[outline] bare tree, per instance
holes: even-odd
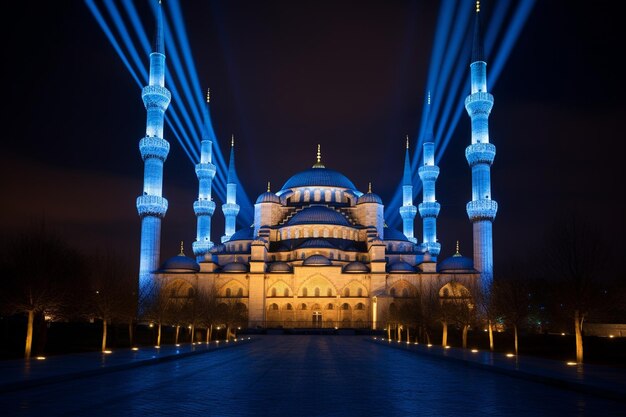
[[[504,267],[493,284],[493,291],[495,311],[502,316],[506,324],[513,328],[515,354],[517,355],[519,351],[518,335],[520,327],[524,325],[527,321],[530,313],[530,290],[529,281],[531,277],[528,264],[517,261]]]
[[[553,296],[562,306],[563,311],[567,312],[573,320],[576,345],[576,359],[579,363],[583,361],[583,343],[582,332],[584,322],[589,313],[602,306],[603,294],[603,288],[608,277],[607,272],[608,261],[607,252],[609,248],[604,238],[599,231],[577,215],[557,220],[553,228],[548,233],[545,250],[545,257],[541,262],[540,266],[544,282],[552,291]]]
[[[2,262],[3,275],[1,296],[3,309],[11,314],[27,314],[27,327],[24,354],[27,359],[31,356],[35,315],[53,318],[66,314],[73,301],[70,297],[80,284],[83,267],[83,256],[72,248],[55,233],[47,229],[45,225],[39,225],[19,235],[6,240],[6,247],[2,250],[3,258]]]
[[[157,282],[153,280],[153,281],[142,295],[141,304],[142,319],[157,325],[157,331],[156,346],[161,346],[162,326],[170,321],[171,307],[170,305],[171,301],[170,294]]]

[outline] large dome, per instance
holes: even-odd
[[[196,261],[182,254],[180,254],[166,260],[162,265],[160,269],[163,271],[174,272],[185,272],[192,271],[196,272],[200,271],[200,266],[196,262]]]
[[[281,191],[287,190],[292,188],[312,186],[329,187],[336,187],[356,190],[355,185],[344,175],[334,170],[318,167],[320,168],[311,168],[296,174],[287,180],[281,189]]]
[[[455,255],[444,260],[437,265],[438,272],[475,272],[474,269],[473,260],[469,258],[462,256],[457,252]]]
[[[286,223],[289,226],[304,224],[330,224],[347,226],[351,226],[346,217],[334,210],[325,206],[309,206],[296,214]]]

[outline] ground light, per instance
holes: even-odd
[[[139,349],[138,347],[132,347],[131,350],[136,351],[140,350]]]
[[[102,352],[105,354],[110,354],[113,352],[110,350],[106,350]]]
[[[471,351],[472,353],[476,353],[479,351],[476,349],[472,349]]]
[[[38,356],[37,355],[36,360],[44,360],[47,358],[43,356]]]
[[[565,365],[572,366],[576,366],[577,364],[577,362],[569,361],[565,363],[567,364]]]
[[[515,355],[511,353],[508,353],[507,352],[506,357],[514,357]]]

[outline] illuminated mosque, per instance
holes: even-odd
[[[193,206],[197,221],[197,236],[192,246],[194,258],[181,253],[160,263],[160,229],[167,210],[167,200],[162,197],[163,166],[169,151],[169,144],[163,137],[164,115],[172,97],[164,84],[165,63],[162,16],[159,6],[155,49],[150,55],[149,83],[141,92],[147,112],[146,135],[140,140],[139,147],[144,164],[144,192],[136,201],[141,220],[140,289],[157,283],[179,297],[189,296],[198,291],[212,291],[218,303],[236,306],[247,315],[249,327],[330,327],[382,329],[403,302],[434,294],[438,297],[468,297],[481,286],[490,286],[493,273],[492,226],[498,204],[491,199],[490,168],[495,156],[495,146],[489,142],[488,121],[494,98],[487,91],[486,63],[483,56],[477,3],[470,70],[471,91],[464,103],[471,122],[471,143],[464,152],[471,170],[472,199],[467,205],[467,213],[473,228],[473,258],[462,256],[458,251],[451,257],[438,261],[441,248],[437,238],[437,217],[441,208],[435,197],[435,185],[440,171],[434,159],[435,141],[430,125],[423,144],[423,161],[418,172],[422,185],[422,202],[416,207],[413,203],[413,187],[407,138],[402,182],[403,204],[399,209],[404,228],[400,231],[386,226],[384,202],[370,189],[363,193],[343,174],[324,165],[318,144],[315,162],[289,178],[277,192],[267,191],[258,196],[254,205],[254,224],[236,231],[238,210],[234,145],[231,141],[226,202],[220,206],[225,219],[225,229],[220,243],[211,242],[211,219],[217,209],[210,192],[217,168],[212,162],[212,141],[205,131],[201,141],[201,158],[195,170],[199,184],[199,195]],[[414,235],[414,220],[418,212],[422,219],[423,239],[420,243]]]

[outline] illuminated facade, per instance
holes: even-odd
[[[425,302],[432,299],[465,298],[478,289],[481,277],[493,272],[480,269],[486,266],[486,252],[491,263],[491,220],[478,215],[475,206],[491,200],[483,194],[489,187],[488,174],[493,157],[485,162],[482,149],[489,149],[486,116],[480,112],[491,108],[484,75],[485,63],[481,60],[471,60],[472,92],[465,104],[472,119],[472,144],[466,153],[472,167],[475,199],[467,205],[474,226],[476,270],[474,261],[458,253],[441,261],[436,258],[441,249],[436,237],[436,219],[441,206],[435,199],[435,183],[440,170],[434,163],[434,136],[429,122],[424,148],[424,163],[418,171],[424,186],[423,201],[419,207],[424,226],[424,242],[419,243],[413,234],[413,223],[417,210],[412,201],[412,175],[407,141],[403,182],[403,232],[386,227],[383,201],[370,188],[362,193],[344,174],[323,165],[319,145],[316,161],[311,167],[293,175],[274,193],[270,189],[259,195],[254,206],[254,224],[236,231],[236,219],[239,209],[236,198],[237,184],[234,156],[234,138],[231,143],[226,202],[221,206],[226,222],[220,244],[210,242],[210,222],[216,206],[211,199],[211,182],[215,174],[215,167],[211,162],[211,142],[206,135],[201,142],[201,160],[196,169],[199,182],[199,198],[193,205],[198,221],[196,240],[193,244],[194,257],[187,256],[182,252],[159,265],[152,263],[142,271],[162,285],[174,296],[182,298],[202,292],[214,294],[219,305],[236,307],[246,313],[249,327],[354,327],[381,329],[396,319],[402,307],[416,301]],[[144,240],[158,242],[158,230],[142,228],[142,262]],[[160,121],[159,140],[162,133],[163,106],[149,119],[149,125]],[[160,221],[163,215],[144,215],[142,219],[151,218]],[[158,258],[158,244],[150,249]],[[158,63],[162,72],[164,55]],[[154,158],[162,166],[164,158]],[[480,245],[476,246],[476,236],[480,236]],[[489,225],[488,238],[485,222]]]

